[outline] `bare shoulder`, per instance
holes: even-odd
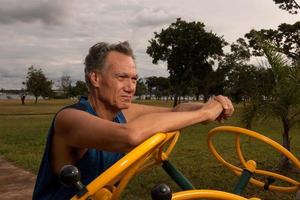
[[[168,112],[172,111],[172,109],[167,107],[163,107],[147,105],[142,104],[132,103],[128,109],[126,109],[122,110],[128,122],[142,115],[143,115],[147,114],[152,113]]]
[[[72,129],[79,126],[79,127],[89,122],[89,121],[93,121],[96,120],[96,117],[88,113],[87,112],[72,108],[68,108],[61,110],[57,115],[54,123],[55,129],[57,133],[67,133]]]
[[[64,109],[57,113],[55,120],[55,123],[66,122],[66,121],[82,116],[80,115],[85,115],[86,112],[76,109],[72,108],[67,108],[65,109]]]

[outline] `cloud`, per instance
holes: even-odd
[[[31,23],[39,21],[47,25],[56,25],[64,23],[68,14],[67,8],[71,1],[69,0],[64,1],[54,0],[50,1],[44,0],[28,0],[24,1],[12,0],[5,0],[1,3],[0,12],[0,23],[8,24],[17,23],[15,22]]]
[[[73,80],[83,80],[83,60],[90,46],[100,41],[115,42],[127,40],[131,43],[136,55],[138,72],[141,77],[154,76],[168,76],[166,64],[153,65],[150,56],[146,54],[146,49],[149,44],[148,40],[154,36],[153,32],[159,32],[179,17],[187,21],[200,21],[205,23],[207,30],[211,30],[219,36],[223,36],[230,43],[242,36],[252,28],[276,28],[281,22],[292,23],[299,20],[299,16],[290,15],[278,9],[271,0],[266,1],[256,0],[248,0],[244,1],[236,0],[221,1],[217,0],[206,1],[192,0],[187,1],[177,0],[118,0],[108,1],[90,0],[86,1],[77,0],[1,0],[0,11],[0,87],[11,89],[24,87],[21,83],[25,80],[28,67],[32,65],[37,68],[41,68],[49,79],[56,81],[63,75],[70,75]]]
[[[176,15],[175,14],[163,9],[155,8],[144,8],[138,12],[129,23],[137,27],[157,26],[160,26],[175,20],[176,19]]]

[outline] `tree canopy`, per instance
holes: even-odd
[[[276,3],[274,4],[279,4],[279,8],[287,11],[292,14],[297,14],[300,9],[300,5],[295,1],[297,0],[272,0]]]
[[[59,88],[63,91],[64,95],[65,98],[69,98],[72,89],[71,82],[72,84],[71,76],[67,75],[63,75],[60,79],[60,84]]]
[[[154,32],[154,38],[149,41],[150,45],[147,49],[147,53],[153,58],[152,62],[156,64],[160,61],[166,61],[170,77],[170,82],[174,90],[174,105],[177,104],[178,97],[187,93],[189,93],[187,85],[195,85],[198,94],[205,93],[206,89],[202,87],[205,85],[201,82],[212,70],[213,61],[211,62],[210,58],[215,58],[218,56],[223,54],[222,48],[227,44],[224,39],[211,32],[207,32],[204,28],[205,27],[204,23],[198,22],[187,22],[179,18],[167,28],[162,29],[160,33]]]
[[[51,96],[52,92],[52,85],[53,85],[52,81],[48,80],[41,69],[36,69],[32,66],[28,68],[28,70],[26,80],[23,84],[26,85],[26,89],[29,93],[34,95],[35,97],[35,102],[36,104],[39,96],[45,97],[47,97]]]
[[[72,87],[71,85],[70,94],[72,97],[87,96],[88,94],[88,89],[86,83],[84,81],[78,80],[80,81],[76,81],[75,86]],[[70,88],[70,85],[69,86]]]
[[[283,23],[278,26],[277,30],[270,29],[252,30],[248,33],[245,34],[245,36],[248,40],[249,42],[249,46],[252,50],[252,54],[256,56],[261,56],[263,55],[263,51],[257,40],[257,35],[264,40],[268,40],[272,42],[277,47],[279,52],[283,53],[287,56],[295,61],[300,59],[300,21],[298,21],[293,24],[291,24]]]

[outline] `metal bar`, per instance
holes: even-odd
[[[184,190],[188,190],[195,189],[195,188],[191,182],[173,165],[169,160],[164,160],[162,166],[163,168],[166,172],[177,184],[180,188]]]
[[[239,195],[243,192],[253,175],[253,173],[246,169],[244,169],[234,189],[234,194],[238,194]]]

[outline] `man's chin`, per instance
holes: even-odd
[[[131,103],[132,102],[124,102],[118,107],[121,109],[128,109],[130,107]]]

